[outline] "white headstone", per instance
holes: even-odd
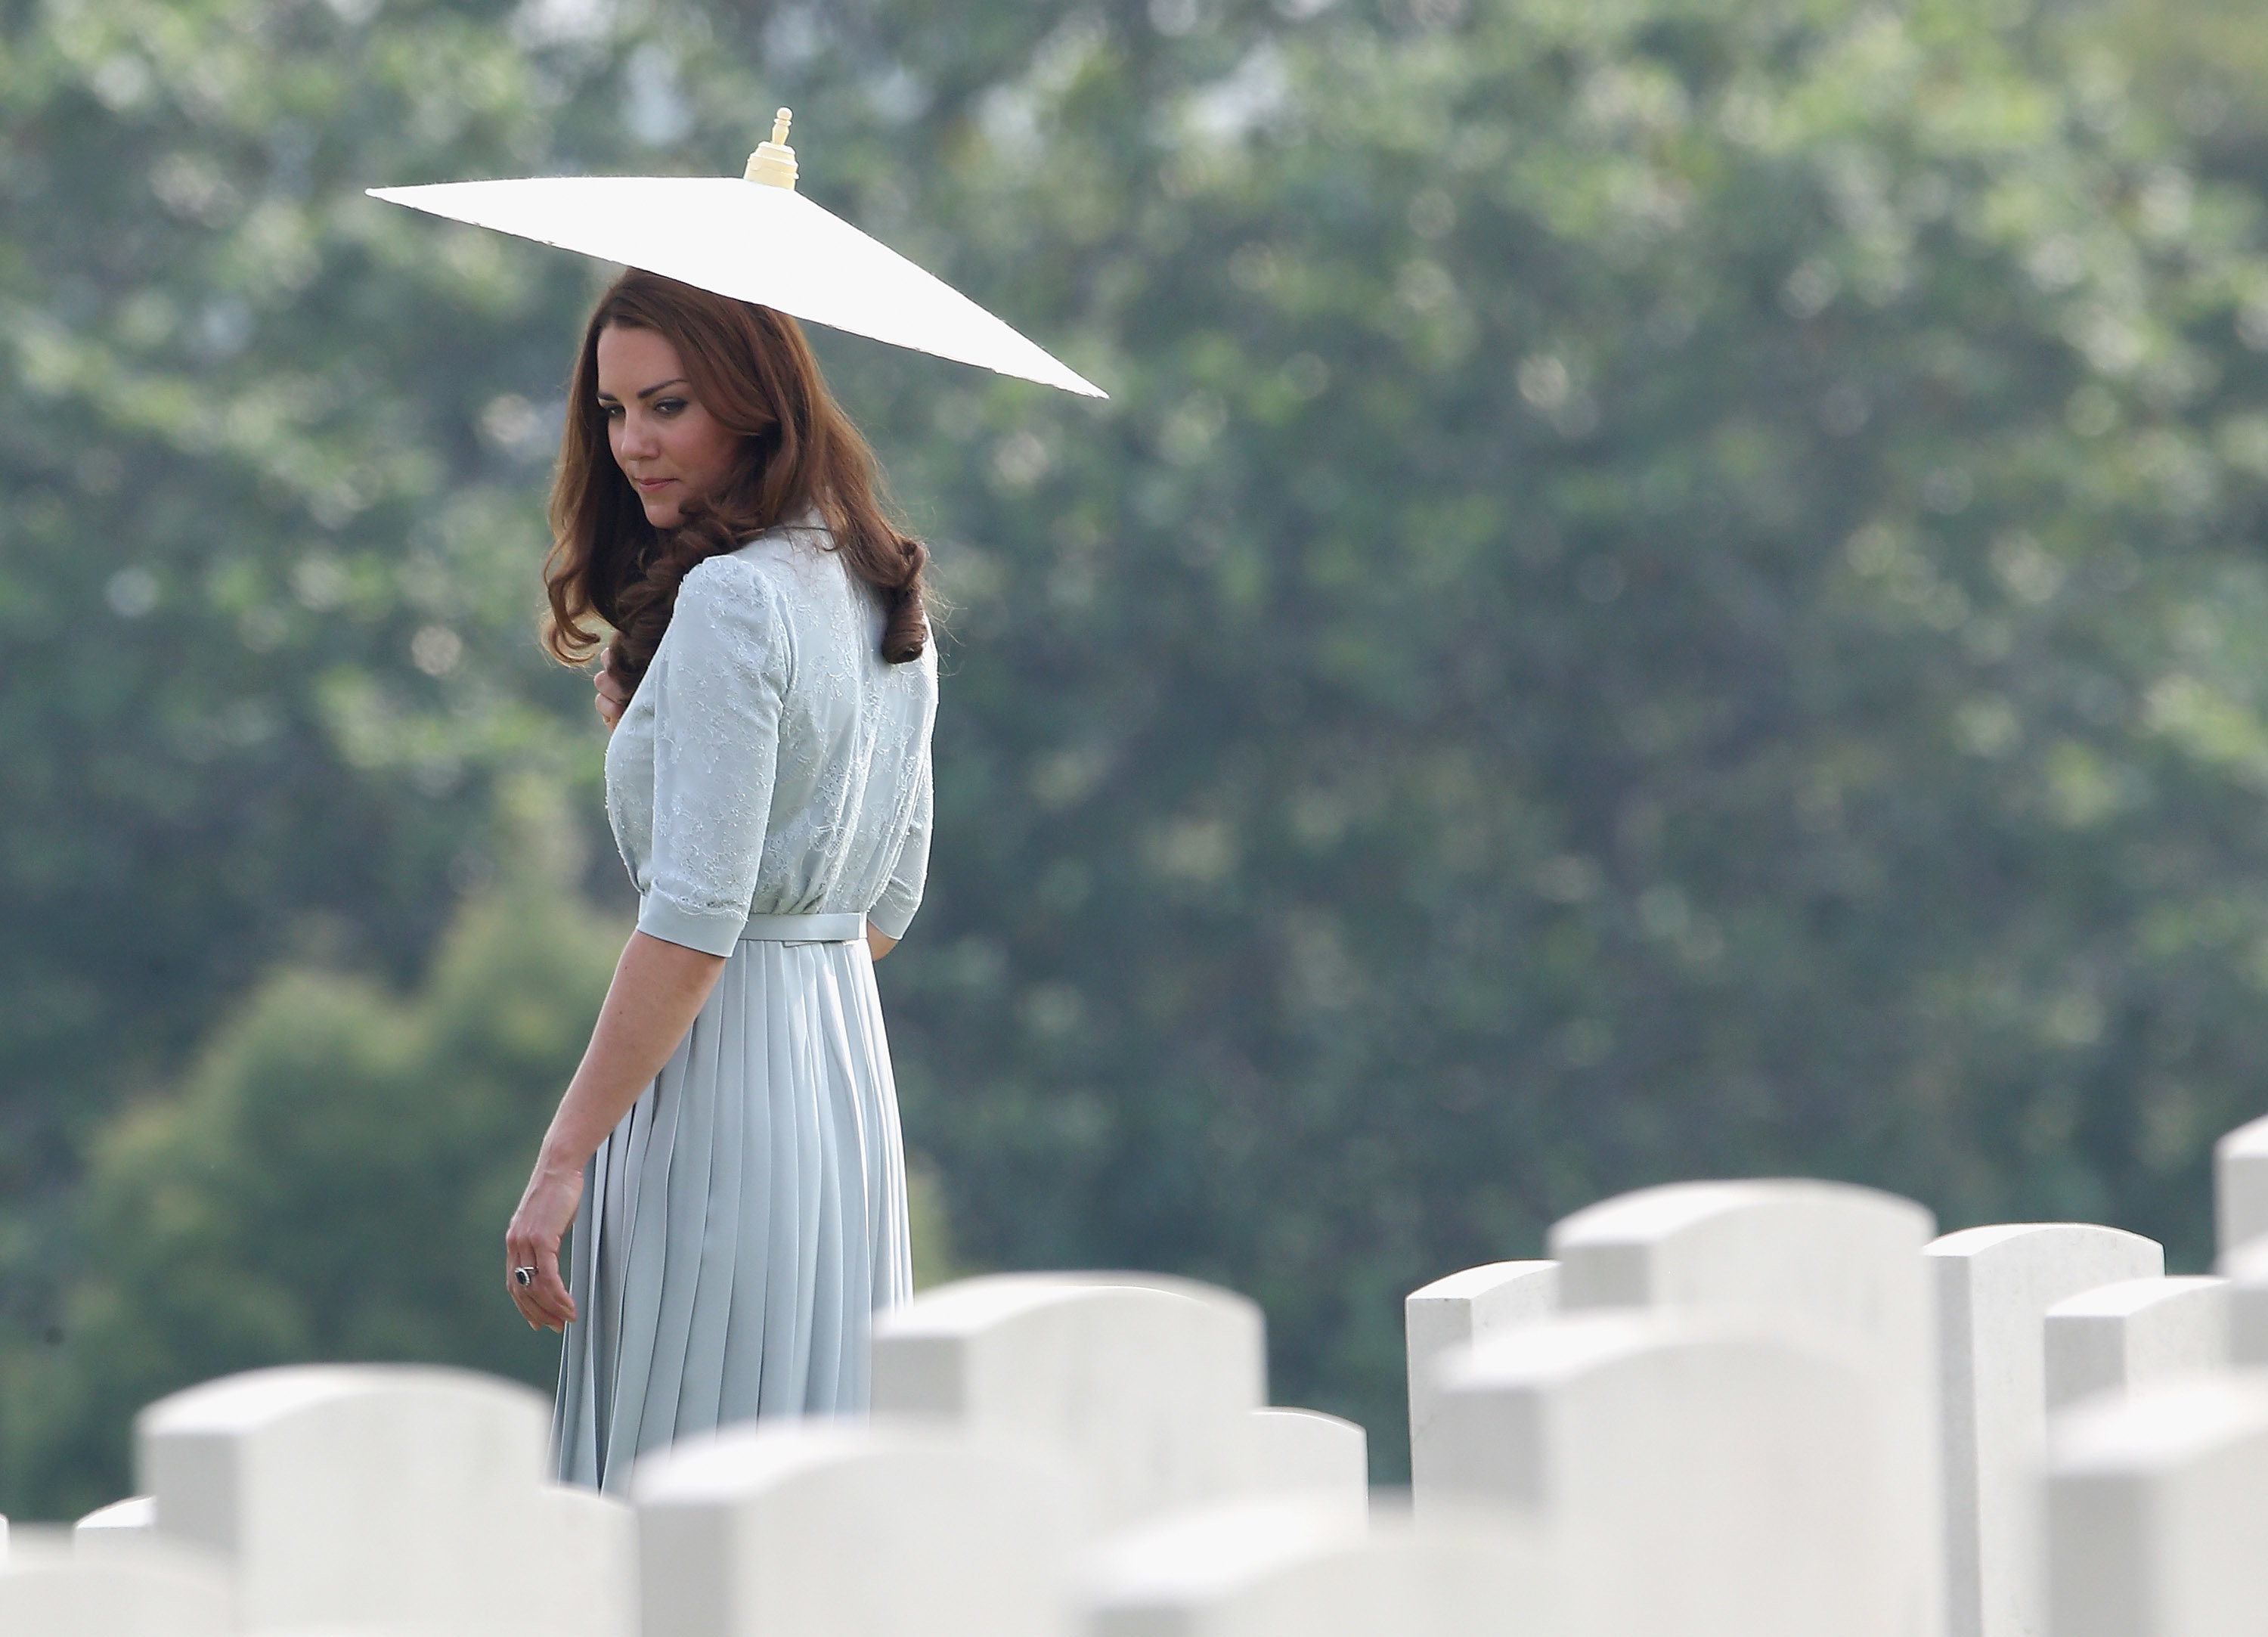
[[[2045,1628],[2044,1560],[2037,1485],[2044,1449],[2047,1404],[2044,1322],[2048,1309],[2061,1300],[2103,1285],[2163,1274],[2163,1250],[2155,1242],[2120,1230],[2086,1223],[1984,1226],[1944,1235],[1927,1247],[1926,1257],[1936,1276],[1940,1322],[1949,1628],[1951,1637],[2035,1637]]]
[[[1359,1518],[1366,1513],[1368,1492],[1367,1434],[1359,1424],[1324,1413],[1299,1408],[1269,1407],[1248,1412],[1248,1427],[1253,1443],[1252,1493],[1323,1492],[1337,1496]]]
[[[153,1497],[135,1496],[109,1504],[81,1517],[71,1529],[72,1550],[82,1558],[137,1552],[151,1543],[158,1541]]]
[[[2219,1272],[2228,1280],[2229,1342],[2232,1362],[2242,1366],[2268,1368],[2268,1237],[2257,1237],[2222,1254],[2218,1262]]]
[[[1558,1265],[1550,1260],[1514,1260],[1469,1268],[1430,1283],[1405,1297],[1406,1368],[1410,1442],[1413,1455],[1431,1423],[1434,1397],[1433,1375],[1441,1359],[1454,1349],[1479,1344],[1509,1329],[1550,1317],[1557,1307]]]
[[[2097,1393],[2128,1391],[2191,1373],[2225,1368],[2230,1361],[2228,1281],[2210,1276],[2176,1276],[2126,1280],[2083,1292],[2051,1306],[2044,1318],[2046,1401],[2051,1412],[2066,1408]]]
[[[195,1387],[145,1408],[136,1420],[137,1479],[155,1501],[160,1535],[218,1552],[233,1567],[245,1631],[445,1623],[495,1633],[544,1632],[550,1637],[624,1637],[635,1608],[635,1525],[626,1505],[593,1495],[564,1495],[542,1482],[550,1421],[546,1401],[523,1387],[467,1372],[407,1366],[306,1366],[252,1372]]]
[[[640,1462],[633,1478],[642,1544],[644,1630],[652,1637],[1068,1637],[1071,1613],[1068,1578],[1083,1516],[1072,1476],[1059,1467],[931,1428],[810,1421],[751,1425],[685,1443]]]
[[[2268,1627],[2268,1376],[2250,1371],[2192,1378],[2079,1407],[2056,1421],[2050,1456],[2048,1493],[2053,1637],[2257,1637]]]
[[[2256,1239],[2268,1236],[2268,1117],[2261,1117],[2225,1134],[2216,1142],[2214,1172],[2218,1250],[2223,1256]]]
[[[185,1552],[148,1551],[126,1558],[79,1556],[60,1537],[51,1542],[18,1537],[0,1558],[0,1632],[10,1637],[229,1637],[236,1631],[232,1589],[225,1568]]]
[[[1259,1309],[1241,1295],[1190,1281],[1136,1274],[995,1274],[938,1287],[875,1319],[872,1400],[875,1412],[941,1419],[980,1438],[1026,1448],[1072,1466],[1093,1499],[1100,1525],[1113,1528],[1170,1508],[1249,1492],[1255,1483],[1255,1441],[1246,1424],[1265,1401],[1264,1336]]]
[[[1746,1317],[1698,1311],[1622,1311],[1563,1317],[1512,1331],[1445,1363],[1434,1427],[1435,1458],[1414,1491],[1422,1521],[1441,1499],[1497,1501],[1535,1515],[1555,1567],[1569,1637],[1893,1637],[1902,1630],[1889,1483],[1884,1480],[1879,1372],[1837,1340]]]
[[[1560,1637],[1550,1565],[1536,1530],[1514,1517],[1387,1518],[1367,1528],[1324,1500],[1275,1499],[1200,1508],[1123,1532],[1096,1552],[1082,1581],[1091,1637]]]
[[[577,1637],[633,1637],[639,1630],[640,1573],[637,1519],[630,1504],[585,1487],[547,1482],[536,1488],[532,1522],[549,1562],[571,1567],[530,1597],[546,1632]]]
[[[1619,1196],[1565,1218],[1551,1230],[1550,1247],[1560,1263],[1560,1304],[1568,1312],[1617,1307],[1740,1312],[1821,1330],[1861,1355],[1879,1376],[1881,1464],[1891,1494],[1888,1515],[1897,1632],[1904,1637],[1935,1637],[1943,1631],[1945,1570],[1938,1442],[1937,1327],[1932,1288],[1919,1254],[1935,1229],[1930,1213],[1910,1199],[1855,1186],[1803,1179],[1675,1184]]]

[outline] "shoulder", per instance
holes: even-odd
[[[775,579],[738,551],[713,556],[692,566],[681,580],[663,645],[696,665],[728,661],[732,667],[763,671],[784,667],[790,660],[791,637],[781,590]],[[695,660],[696,653],[706,653],[710,660]]]
[[[736,550],[707,557],[688,570],[681,583],[675,612],[706,618],[777,617],[777,606],[782,593],[777,576],[760,557],[752,554],[753,542]]]
[[[814,573],[823,574],[839,570],[840,554],[834,550],[833,535],[815,512],[794,523],[780,525],[748,538],[737,550],[714,561],[726,561],[740,565],[744,572],[762,578],[777,594],[792,596],[812,583]]]

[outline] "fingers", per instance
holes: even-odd
[[[594,708],[607,726],[610,729],[617,724],[627,704],[628,695],[610,672],[602,670],[594,676]]]
[[[558,1330],[576,1317],[576,1306],[560,1275],[556,1243],[542,1244],[534,1236],[516,1230],[507,1235],[506,1289],[516,1308],[533,1327]],[[519,1284],[515,1270],[532,1266],[536,1272],[526,1287]]]

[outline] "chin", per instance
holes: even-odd
[[[651,502],[641,501],[649,525],[658,528],[675,527],[681,520],[679,507],[673,502],[666,501]]]

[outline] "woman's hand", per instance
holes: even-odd
[[[603,664],[593,677],[595,696],[594,708],[610,732],[618,723],[629,702],[630,694],[608,666]]]
[[[576,1214],[584,1186],[584,1166],[656,1076],[692,1026],[727,960],[634,931],[626,944],[588,1046],[540,1148],[534,1170],[507,1230],[506,1292],[531,1326],[559,1330],[578,1316],[558,1269],[559,1242]],[[521,1266],[534,1270],[528,1286],[520,1287],[512,1272]]]
[[[574,1302],[559,1272],[559,1242],[576,1215],[583,1188],[583,1174],[579,1169],[563,1170],[548,1166],[540,1159],[506,1232],[506,1293],[532,1327],[559,1330],[577,1316]],[[535,1269],[532,1282],[522,1287],[512,1271],[525,1266]]]

